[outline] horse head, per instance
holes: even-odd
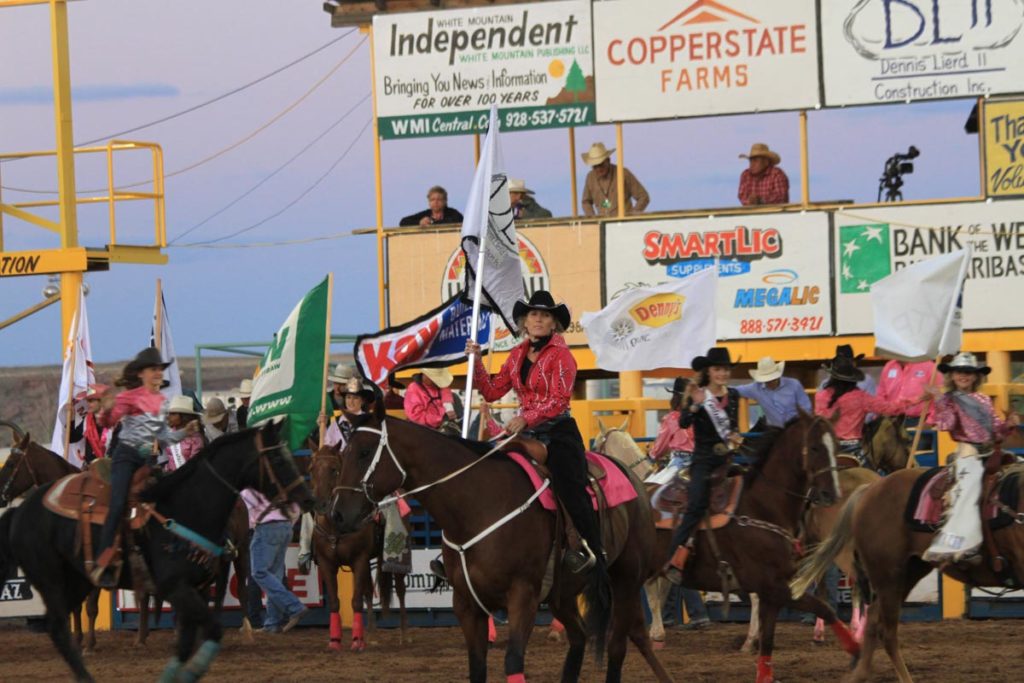
[[[311,510],[314,502],[311,492],[297,469],[287,444],[280,439],[277,427],[270,421],[263,426],[220,437],[204,450],[204,454],[209,450],[209,465],[219,477],[231,478],[232,474],[219,472],[216,463],[223,461],[236,463],[237,470],[235,475],[237,488],[254,488],[276,504],[290,502],[299,504],[303,510]]]
[[[322,515],[330,514],[336,500],[335,486],[337,486],[342,467],[341,449],[340,444],[333,446],[325,446],[315,449],[309,465],[310,483],[315,501],[315,513]]]
[[[0,470],[0,507],[6,507],[16,498],[33,488],[53,481],[64,475],[79,470],[56,454],[31,440],[30,433],[19,433],[19,441],[12,447],[6,462]]]
[[[839,482],[837,460],[838,441],[833,428],[833,422],[818,416],[803,414],[798,419],[798,423],[802,425],[801,459],[803,472],[809,484],[808,501],[815,505],[826,507],[834,505],[842,495]]]
[[[653,470],[653,466],[646,454],[636,442],[627,429],[630,421],[628,416],[620,427],[607,429],[599,419],[598,422],[601,432],[594,442],[594,451],[613,458],[624,465],[643,481]]]
[[[879,471],[894,472],[904,468],[910,456],[912,438],[906,426],[904,417],[882,416],[873,421],[874,428],[869,438],[864,438],[864,448],[865,454],[873,469]]]
[[[337,484],[334,488],[336,498],[333,504],[333,517],[337,530],[341,533],[348,533],[358,530],[372,514],[378,503],[393,491],[401,487],[406,477],[406,471],[399,462],[389,441],[388,426],[394,420],[387,419],[382,408],[369,414],[357,416],[353,423],[355,428],[345,448],[341,453],[342,465]]]

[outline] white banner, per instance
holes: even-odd
[[[83,465],[85,453],[85,438],[69,444],[68,453],[64,452],[64,445],[67,438],[68,420],[69,414],[75,426],[85,419],[86,402],[74,399],[80,394],[87,391],[90,385],[96,383],[93,367],[90,337],[84,287],[79,292],[78,311],[73,319],[65,351],[55,424],[51,439],[50,450],[63,457],[78,468]]]
[[[499,107],[503,131],[587,125],[595,120],[590,2],[578,0],[563,1],[398,14],[376,14],[373,24],[377,111],[382,139],[467,134],[485,131],[491,104]]]
[[[715,312],[717,277],[713,267],[657,287],[643,287],[624,292],[599,312],[584,313],[581,320],[587,334],[589,345],[597,357],[597,365],[602,369],[610,371],[649,370],[660,368],[689,368],[693,358],[705,352],[716,343]]]
[[[819,103],[815,0],[697,0],[620,0],[594,3],[594,27],[595,73],[598,83],[598,120],[602,122],[810,108]]]
[[[166,308],[166,301],[161,289],[160,294],[160,301],[154,312],[154,329],[151,328],[150,345],[159,349],[165,362],[171,362],[163,374],[169,385],[160,391],[168,400],[182,394],[181,374],[174,348],[169,319]],[[159,322],[160,336],[160,343],[158,347],[155,341],[155,327]]]
[[[1024,310],[1012,304],[1024,289],[1024,200],[852,210],[835,214],[834,259],[837,334],[871,334],[874,328],[870,292],[873,283],[915,262],[971,247],[973,254],[967,271],[963,297],[963,327],[967,330],[1024,327]]]
[[[825,100],[829,106],[977,96],[1024,91],[1024,2],[1020,0],[829,0],[821,3],[821,22]]]
[[[828,215],[819,211],[796,214],[766,214],[694,219],[671,219],[603,224],[605,296],[609,300],[630,289],[662,284],[712,266],[716,257],[720,259],[716,307],[718,339],[729,340],[827,335],[833,331],[829,292]]]

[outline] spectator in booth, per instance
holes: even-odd
[[[100,384],[92,384],[84,391],[75,396],[76,403],[85,401],[85,414],[83,419],[74,423],[69,436],[69,443],[76,444],[84,439],[84,462],[89,463],[98,458],[104,457],[106,453],[106,446],[108,442],[109,431],[102,428],[96,421],[101,408],[101,400],[104,394],[109,390],[108,386]]]
[[[735,387],[741,397],[756,401],[764,414],[750,431],[759,432],[768,427],[782,428],[791,420],[798,417],[800,409],[809,415],[812,411],[811,402],[800,382],[792,378],[784,377],[785,361],[776,363],[769,355],[760,359],[756,368],[748,372],[754,382]]]
[[[789,181],[787,176],[778,166],[781,160],[780,155],[772,150],[765,143],[755,143],[751,148],[749,154],[742,154],[738,156],[749,160],[749,167],[741,173],[738,192],[739,201],[745,206],[754,205],[789,204]]]
[[[551,218],[553,213],[537,203],[534,197],[534,191],[527,188],[523,179],[509,179],[509,191],[511,207],[513,212],[513,217],[518,220],[523,219]]]
[[[430,188],[427,193],[428,209],[402,218],[399,225],[403,227],[416,226],[427,226],[443,224],[461,224],[463,220],[463,214],[447,205],[448,198],[447,191],[439,185]]]
[[[603,143],[598,142],[593,144],[587,152],[582,155],[583,161],[592,168],[586,177],[582,197],[582,205],[585,216],[614,216],[618,214],[618,198],[617,179],[618,167],[609,160],[616,149],[607,149]],[[625,199],[625,215],[643,213],[650,201],[647,191],[637,178],[627,169],[623,167]]]
[[[247,429],[247,420],[253,385],[252,379],[242,379],[238,392],[239,394],[239,404],[235,412],[236,422],[239,430]]]
[[[200,422],[197,431],[190,434],[180,441],[166,446],[158,459],[158,463],[168,472],[172,472],[180,467],[197,454],[204,448],[207,442],[204,438],[200,414],[195,409],[191,398],[182,395],[172,398],[168,407],[167,426],[173,430],[181,430],[191,421],[196,420]]]
[[[406,391],[404,402],[406,417],[411,421],[438,430],[446,421],[453,422],[458,420],[452,391],[450,387],[454,379],[448,368],[424,368],[416,375]]]

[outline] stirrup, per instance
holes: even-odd
[[[96,586],[100,588],[113,589],[117,587],[121,567],[122,563],[118,556],[118,549],[115,545],[104,550],[96,560],[93,568],[89,570],[89,579]]]
[[[432,574],[443,581],[447,582],[448,580],[443,562],[441,559],[435,558],[429,562],[429,568]]]
[[[578,574],[593,568],[596,564],[597,560],[596,556],[585,539],[581,539],[581,546],[580,550],[576,550],[566,549],[563,557],[563,561],[572,573]]]

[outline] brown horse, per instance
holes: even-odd
[[[890,473],[904,469],[909,458],[912,439],[907,429],[904,416],[880,416],[865,425],[863,435],[863,452],[869,467],[877,472]]]
[[[382,607],[386,617],[389,610],[392,586],[398,596],[400,608],[400,642],[405,643],[408,624],[405,603],[405,575],[385,573],[382,569],[383,561],[382,524],[370,521],[350,533],[339,533],[332,518],[332,509],[336,501],[336,491],[343,462],[339,448],[326,446],[315,451],[309,467],[311,487],[317,502],[317,513],[314,518],[313,550],[319,572],[327,587],[327,605],[330,612],[330,632],[329,649],[341,650],[342,628],[337,576],[342,565],[350,567],[353,574],[353,594],[352,598],[353,620],[351,650],[361,652],[367,647],[363,628],[364,615],[368,616],[368,628],[373,629],[373,583],[371,575],[371,559],[377,558]]]
[[[851,678],[856,681],[867,680],[871,674],[871,660],[878,643],[882,643],[894,666],[901,683],[912,681],[899,647],[898,633],[902,604],[914,586],[937,566],[924,561],[921,557],[932,541],[934,533],[913,531],[903,519],[914,484],[927,470],[913,469],[899,471],[857,491],[844,507],[839,521],[829,538],[803,563],[793,583],[793,592],[797,593],[819,577],[840,552],[852,544],[859,565],[873,592],[874,598],[869,614],[862,655]],[[1018,523],[993,532],[994,541],[1000,555],[1007,559],[1017,585],[1024,583],[1024,528]],[[985,550],[982,563],[976,566],[955,565],[942,568],[945,574],[968,585],[983,587],[1001,587],[1003,583],[990,568],[989,555]]]
[[[837,442],[830,422],[820,417],[801,415],[780,432],[746,476],[745,489],[730,523],[712,532],[701,532],[696,536],[695,550],[685,569],[683,584],[688,587],[708,591],[722,591],[721,561],[728,563],[734,573],[739,589],[759,596],[758,613],[760,629],[757,681],[763,683],[773,680],[771,661],[777,615],[783,606],[814,613],[832,627],[845,650],[854,653],[859,649],[852,636],[830,607],[813,595],[801,594],[796,600],[790,596],[788,582],[795,571],[796,540],[807,505],[832,506],[838,498],[840,489],[835,457]],[[662,561],[667,561],[669,548],[666,543]],[[712,539],[718,548],[718,557],[712,548]]]
[[[467,644],[470,680],[477,683],[487,680],[488,615],[501,608],[508,610],[509,636],[504,669],[509,682],[523,682],[525,652],[540,601],[546,598],[555,616],[564,624],[570,645],[562,671],[562,681],[578,681],[587,639],[577,601],[587,578],[563,571],[558,558],[560,530],[555,517],[537,502],[538,493],[521,467],[507,457],[439,434],[430,429],[394,418],[386,418],[379,404],[373,415],[365,417],[345,450],[336,514],[350,530],[358,527],[389,492],[405,487],[444,528],[444,560],[453,593],[453,606]],[[653,519],[641,483],[624,468],[639,496],[620,507],[621,533],[606,546],[611,593],[610,633],[597,633],[601,645],[608,635],[606,681],[620,681],[627,637],[636,644],[659,681],[673,680],[655,656],[646,632],[639,589],[658,567]]]

